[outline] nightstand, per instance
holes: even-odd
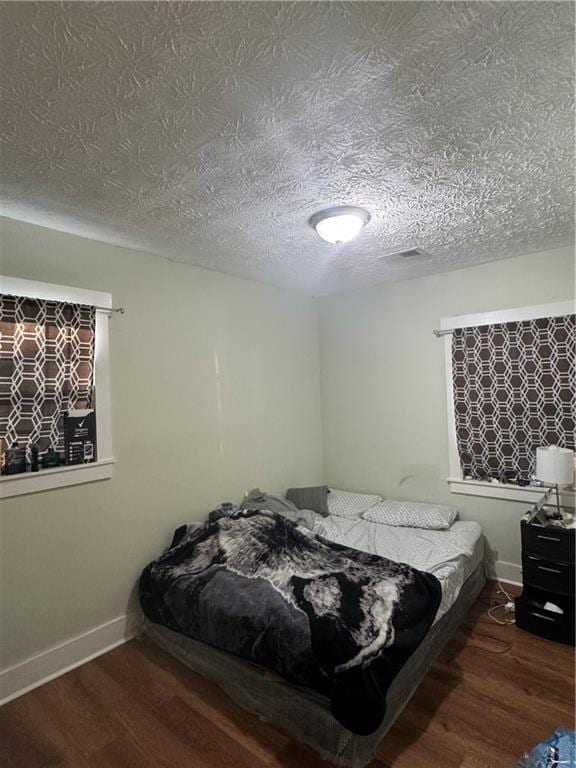
[[[529,632],[551,640],[571,645],[575,645],[574,612],[575,590],[575,530],[552,525],[542,525],[521,521],[522,546],[523,592],[515,601],[516,622],[517,626]],[[557,606],[561,611],[552,609],[545,604]]]

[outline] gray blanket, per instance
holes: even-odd
[[[176,531],[171,548],[145,568],[140,581],[140,603],[149,620],[274,670],[291,682],[315,689],[332,699],[332,713],[351,732],[368,735],[377,729],[386,711],[386,691],[400,669],[422,640],[433,621],[441,599],[441,586],[435,577],[400,564],[327,541],[286,519],[283,515],[269,511],[242,510],[228,503],[212,513],[207,524],[189,530],[185,525]]]
[[[315,513],[311,510],[300,510],[292,502],[285,498],[272,495],[264,492],[257,488],[250,491],[245,497],[240,505],[240,509],[245,509],[266,510],[280,514],[289,520],[297,524],[312,530],[315,522]]]

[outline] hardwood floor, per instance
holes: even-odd
[[[133,641],[7,704],[0,712],[0,764],[5,768],[308,768],[321,768],[331,765],[232,703],[220,690],[148,642]],[[494,601],[495,584],[488,585],[465,623],[450,642],[383,743],[370,768],[503,768],[515,765],[523,752],[551,734],[559,725],[574,726],[574,680],[573,649],[530,636],[513,626],[499,626],[489,621],[485,612]]]

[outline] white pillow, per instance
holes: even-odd
[[[330,489],[327,499],[328,509],[328,514],[346,518],[359,518],[368,509],[382,501],[382,497],[376,494],[366,494]]]
[[[448,506],[407,501],[391,501],[387,500],[373,506],[362,515],[363,520],[394,526],[421,528],[433,530],[448,530],[457,518],[457,510]]]

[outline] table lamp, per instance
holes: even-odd
[[[559,486],[572,486],[574,479],[574,452],[573,450],[553,445],[551,446],[537,448],[536,453],[536,469],[535,478],[543,485],[550,486],[556,490],[557,510],[560,515]]]

